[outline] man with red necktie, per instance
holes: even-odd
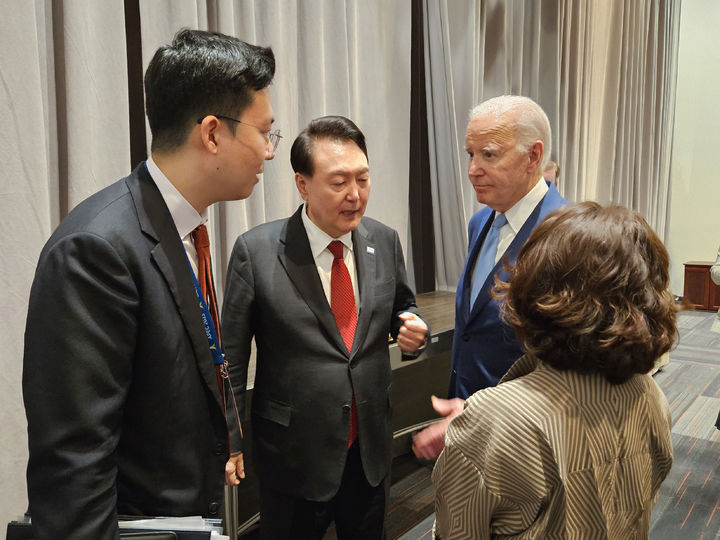
[[[261,495],[261,538],[266,539],[321,539],[330,522],[335,521],[338,539],[382,539],[392,441],[388,334],[395,336],[402,352],[416,357],[426,340],[428,327],[418,315],[414,294],[408,284],[398,233],[372,219],[363,217],[371,187],[365,138],[355,124],[342,116],[314,119],[296,139],[290,151],[296,185],[305,203],[289,218],[262,225],[238,238],[231,257],[223,312],[224,350],[239,403],[246,384],[251,339],[257,343],[257,365],[252,402],[253,442]],[[242,448],[240,440],[231,440],[233,453]]]

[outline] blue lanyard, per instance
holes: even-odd
[[[209,348],[213,357],[214,365],[219,366],[225,366],[225,360],[219,345],[219,341],[216,330],[205,299],[203,295],[198,281],[188,258],[188,262],[193,280],[201,311],[201,315],[207,339],[209,344]]]
[[[219,341],[216,330],[205,299],[186,251],[186,256],[192,277],[201,310],[201,314],[206,335],[215,366],[220,366],[220,370],[223,380],[227,379],[229,382],[229,376],[226,362],[219,346]],[[240,417],[232,384],[229,384],[230,396],[231,394],[235,416],[239,430],[240,436],[243,437],[242,423]]]

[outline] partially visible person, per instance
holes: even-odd
[[[720,246],[718,252],[715,263],[711,266],[710,271],[710,275],[712,280],[716,285],[720,285]],[[717,333],[720,333],[720,309],[719,309],[715,320],[710,330]]]
[[[500,302],[490,296],[494,274],[506,275],[501,261],[513,264],[518,253],[531,233],[551,211],[567,203],[552,184],[542,178],[542,171],[551,151],[551,130],[547,116],[539,105],[529,98],[521,96],[500,96],[483,102],[471,111],[465,141],[468,158],[468,175],[479,203],[488,205],[471,217],[468,230],[468,256],[457,288],[452,362],[448,394],[449,399],[463,399],[480,389],[495,385],[522,353],[522,348],[512,331],[499,317]],[[445,418],[416,434],[412,449],[419,458],[436,458],[442,448],[445,430],[457,402],[432,397],[433,408]]]
[[[182,29],[171,44],[158,48],[145,73],[146,108],[152,135],[152,155],[127,176],[80,203],[61,223],[42,250],[31,290],[25,335],[23,394],[28,424],[29,457],[27,480],[33,539],[118,539],[117,514],[155,516],[199,515],[218,518],[222,507],[224,471],[228,462],[228,426],[225,419],[222,378],[217,376],[222,364],[205,331],[220,332],[213,309],[214,290],[208,256],[207,207],[215,202],[249,197],[266,161],[274,152],[273,115],[268,88],[275,71],[273,52],[221,34]]]
[[[557,188],[560,174],[560,168],[557,163],[551,160],[548,160],[543,169],[543,177],[548,181],[553,183]]]
[[[294,141],[290,154],[297,188],[304,202],[291,217],[258,226],[237,238],[230,261],[223,312],[224,348],[241,409],[243,409],[252,339],[257,345],[257,363],[252,402],[252,440],[260,490],[260,533],[262,540],[321,539],[333,520],[339,539],[381,540],[384,536],[392,437],[391,374],[387,336],[395,336],[401,351],[416,358],[426,341],[428,329],[417,309],[414,294],[408,283],[398,232],[364,215],[372,186],[365,137],[353,121],[341,116],[328,116],[312,120]],[[232,437],[232,451],[242,450],[245,441]]]
[[[715,263],[711,266],[710,273],[712,281],[717,285],[720,285],[720,246],[718,252]],[[719,308],[716,318],[713,322],[711,327],[711,331],[716,333],[720,333],[720,310]],[[720,412],[716,422],[716,427],[720,430]]]
[[[435,537],[443,540],[507,538],[570,538],[647,539],[651,510],[672,463],[671,418],[666,397],[648,374],[655,360],[672,346],[676,336],[676,306],[669,290],[668,257],[666,248],[641,216],[625,208],[588,202],[556,210],[538,227],[520,252],[509,283],[498,281],[495,294],[505,297],[502,316],[514,329],[528,353],[511,368],[497,387],[481,390],[467,400],[465,409],[449,426],[444,449],[431,476],[436,490]]]

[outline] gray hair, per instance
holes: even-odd
[[[470,120],[480,117],[492,117],[499,118],[510,112],[514,113],[514,118],[508,118],[508,122],[514,123],[514,130],[517,141],[517,148],[522,151],[528,151],[537,139],[543,143],[543,154],[540,169],[541,173],[549,159],[551,152],[551,143],[552,139],[550,123],[547,116],[541,107],[533,100],[525,96],[503,95],[486,100],[472,109],[469,116]]]

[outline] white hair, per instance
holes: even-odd
[[[517,142],[517,148],[522,151],[528,151],[538,139],[543,143],[543,151],[542,160],[539,168],[541,172],[547,163],[551,154],[551,127],[547,116],[541,107],[533,100],[525,96],[503,95],[486,100],[472,109],[469,116],[470,120],[480,117],[491,117],[500,118],[511,112],[514,113],[512,118],[508,118],[508,123],[514,123],[514,131]]]

